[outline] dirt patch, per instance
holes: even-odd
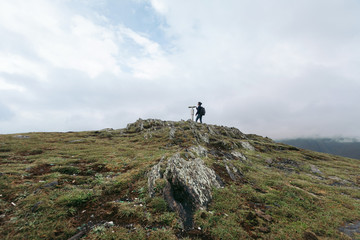
[[[91,224],[92,225],[97,225],[106,222],[113,222],[114,225],[124,227],[130,230],[136,225],[140,225],[146,229],[151,228],[145,219],[144,219],[132,214],[127,215],[121,212],[119,212],[119,208],[113,205],[111,200],[115,196],[107,196],[107,199],[100,199],[97,201],[93,201],[89,202],[82,208],[78,212],[72,221],[75,227],[77,227]],[[85,231],[84,236],[88,231],[92,228],[90,228]],[[129,199],[127,200],[130,202],[133,200]]]
[[[84,208],[81,208],[81,209],[76,217],[77,221],[81,223],[80,225],[86,223],[90,221],[101,221],[105,220],[109,221],[113,221],[115,220],[118,209],[115,207],[103,202],[96,201],[91,203],[86,204]]]
[[[268,152],[272,152],[273,149],[267,145],[261,144],[257,142],[253,142],[255,150],[259,152],[268,153]]]
[[[133,167],[128,165],[123,167],[118,171],[122,173],[128,172],[127,171],[132,169]]]
[[[61,167],[54,169],[55,171],[59,171],[59,172],[72,175],[72,174],[76,174],[84,176],[91,176],[100,173],[110,172],[111,170],[104,164],[99,163],[93,164],[90,163],[92,162],[84,161],[72,161],[70,165]]]
[[[130,183],[120,189],[120,187],[116,188],[118,189],[105,190],[103,194],[95,199],[84,204],[79,210],[75,218],[78,225],[84,224],[90,221],[113,221],[117,225],[122,225],[119,223],[124,221],[122,216],[119,216],[117,208],[110,203],[115,202],[121,201],[128,202],[133,202],[135,198],[139,197],[137,193],[133,191],[133,185]],[[127,225],[136,219],[132,219],[130,215],[126,221]]]
[[[35,149],[33,150],[24,151],[17,153],[21,156],[25,156],[38,155],[43,153],[44,151],[40,149]]]
[[[1,163],[0,161],[0,165],[3,164],[29,164],[33,162],[34,162],[34,160],[30,160],[25,158],[26,157],[21,156],[11,155],[1,155],[4,157],[0,157]]]
[[[25,170],[33,175],[41,175],[46,174],[52,171],[51,170],[52,165],[48,164],[40,164],[42,165],[38,165],[34,167],[32,167],[28,169]]]
[[[248,182],[243,176],[241,172],[237,169],[236,169],[230,164],[225,166],[219,165],[221,164],[214,163],[212,166],[212,168],[215,172],[221,179],[226,184],[233,184],[240,185]]]
[[[231,178],[226,169],[227,168],[223,166],[216,163],[215,162],[212,166],[212,167],[215,172],[226,184],[230,184],[230,183],[234,182]]]
[[[91,169],[96,172],[98,173],[103,172],[108,172],[111,170],[107,168],[105,164],[95,164],[91,166]]]

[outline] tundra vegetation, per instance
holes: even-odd
[[[271,139],[251,134],[244,134],[235,128],[195,123],[190,121],[173,122],[149,119],[141,119],[123,129],[80,132],[55,133],[35,133],[0,135],[0,239],[197,239],[359,239],[360,203],[360,164],[359,160],[305,150],[275,142]]]

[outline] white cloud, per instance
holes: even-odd
[[[141,33],[136,32],[120,23],[116,25],[110,24],[107,18],[88,9],[82,13],[82,3],[79,8],[72,8],[72,1],[48,1],[44,0],[20,1],[0,1],[0,32],[4,41],[0,42],[0,103],[2,111],[9,113],[12,119],[8,122],[3,121],[0,127],[0,132],[33,131],[61,129],[92,128],[89,126],[99,126],[108,120],[105,116],[118,109],[130,113],[126,118],[121,113],[122,119],[135,119],[133,114],[143,110],[129,111],[120,106],[133,106],[125,101],[131,98],[137,99],[135,93],[143,92],[146,96],[145,91],[136,89],[143,84],[136,79],[154,80],[171,72],[171,64],[167,62],[160,45]]]
[[[178,71],[176,75],[191,82],[201,92],[196,96],[207,100],[206,105],[215,106],[213,111],[224,113],[215,117],[210,114],[206,117],[217,123],[234,125],[247,132],[258,132],[274,137],[316,133],[322,135],[360,134],[354,126],[349,127],[346,119],[352,119],[355,115],[360,117],[356,110],[356,104],[360,99],[354,95],[346,95],[345,91],[351,92],[354,87],[359,85],[356,81],[360,69],[355,67],[359,63],[357,54],[360,49],[360,27],[358,14],[359,6],[355,2],[321,1],[262,1],[215,1],[160,1],[152,2],[154,8],[166,18],[168,26],[165,30],[173,38],[178,51],[171,58]],[[344,102],[340,107],[335,101]],[[344,104],[348,106],[345,111]],[[317,105],[315,109],[310,106]]]
[[[140,34],[128,28],[124,27],[119,27],[119,30],[123,37],[125,37],[136,43],[138,50],[131,55],[125,64],[131,69],[134,77],[142,79],[153,80],[162,77],[166,76],[170,76],[174,68],[172,64],[168,61],[168,57],[164,53],[159,44]]]
[[[123,67],[128,68],[133,68],[134,76],[139,77],[152,78],[161,75],[159,71],[154,76],[154,71],[150,71],[143,63],[151,63],[154,67],[161,65],[169,69],[169,63],[165,64],[160,47],[158,44],[124,26],[111,26],[106,22],[106,18],[97,17],[90,19],[68,9],[66,5],[58,4],[51,4],[49,1],[41,0],[36,1],[28,1],[24,4],[20,1],[14,1],[14,3],[4,2],[0,3],[1,12],[0,23],[0,27],[12,33],[22,37],[22,44],[30,49],[41,59],[47,64],[51,64],[55,68],[60,68],[81,71],[93,79],[103,73],[110,73],[120,77]],[[34,68],[31,62],[35,59],[31,55],[29,60],[22,58],[22,68]],[[144,50],[139,54],[137,50],[131,53],[127,49],[130,44],[134,44],[136,49],[139,47]],[[10,69],[8,65],[3,65],[3,68]],[[124,36],[129,40],[124,42]],[[44,79],[44,73],[40,76]],[[40,73],[45,71],[34,71]]]
[[[121,72],[120,68],[117,64],[116,56],[118,53],[117,39],[111,31],[95,24],[81,16],[76,15],[71,18],[69,31],[64,31],[59,28],[59,34],[55,35],[50,35],[45,38],[38,39],[37,45],[36,47],[40,56],[57,67],[78,70],[84,72],[93,78],[104,72],[110,72],[117,75]]]
[[[26,90],[23,86],[9,83],[0,77],[0,91],[3,90],[14,90],[18,92],[25,92]]]
[[[242,131],[275,137],[316,134],[325,136],[346,134],[360,136],[356,123],[352,120],[360,117],[356,104],[360,101],[358,90],[360,40],[359,5],[352,1],[339,2],[335,0],[303,1],[276,0],[272,1],[219,0],[177,1],[154,0],[150,1],[134,0],[129,4],[116,4],[112,1],[83,1],[16,0],[0,2],[0,89],[0,105],[14,120],[10,123],[1,125],[0,131],[23,129],[75,129],[83,126],[97,128],[103,124],[107,127],[115,127],[137,118],[156,117],[175,120],[188,118],[188,106],[202,100],[208,111],[205,122],[239,127]],[[116,16],[118,6],[128,7]]]
[[[133,69],[133,73],[134,77],[142,79],[146,79],[151,80],[159,78],[159,77],[170,76],[172,72],[172,67],[171,63],[168,62],[166,58],[160,58],[162,57],[158,58],[146,59],[141,59],[133,58],[129,59],[129,66]]]
[[[34,36],[34,30],[38,32],[43,31],[51,31],[55,32],[58,28],[59,23],[58,19],[60,18],[58,10],[59,5],[54,5],[55,1],[51,3],[51,2],[44,0],[31,0],[27,1],[17,0],[11,1],[0,1],[0,19],[1,27],[28,37]]]
[[[94,77],[105,71],[110,71],[118,74],[120,70],[116,63],[115,57],[117,49],[116,40],[111,31],[95,24],[81,16],[72,13],[62,5],[52,4],[48,1],[40,0],[35,1],[13,1],[15,2],[3,1],[0,4],[0,28],[6,29],[14,34],[22,38],[22,44],[30,49],[45,62],[49,63],[57,68],[73,69],[81,71],[87,74],[91,77]],[[21,68],[32,68],[33,55],[30,59],[22,59]]]
[[[40,64],[33,60],[27,59],[23,56],[9,53],[1,53],[0,51],[0,73],[14,74],[25,75],[32,77],[39,80],[45,80],[46,78],[47,70]]]
[[[146,56],[150,55],[154,55],[158,56],[161,55],[160,45],[139,34],[135,32],[128,28],[123,27],[119,29],[123,34],[130,38],[136,43],[144,49],[143,54]]]
[[[168,11],[167,10],[166,2],[162,0],[151,0],[151,3],[155,10],[160,13],[163,14],[164,14]]]

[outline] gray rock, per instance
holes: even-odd
[[[164,121],[157,119],[146,119],[148,120],[139,119],[134,123],[128,124],[125,130],[125,132],[130,133],[140,132],[146,129],[149,129],[153,131],[156,130],[158,130],[166,126],[173,124],[173,122],[168,121]]]
[[[148,139],[152,138],[152,134],[150,130],[147,130],[144,134],[144,138],[147,139]]]
[[[178,213],[183,222],[184,228],[187,229],[193,227],[193,215],[196,210],[206,208],[207,204],[211,201],[212,196],[211,192],[212,188],[219,188],[223,187],[223,183],[213,170],[207,167],[204,163],[202,159],[198,158],[186,160],[181,158],[179,154],[175,154],[166,161],[163,159],[156,165],[152,168],[148,175],[148,184],[150,196],[154,196],[155,192],[154,188],[156,180],[162,178],[166,180],[166,185],[163,190],[163,195],[170,208]],[[161,174],[161,169],[163,169],[166,168],[164,174]]]
[[[155,196],[155,190],[156,180],[163,178],[163,175],[161,171],[162,166],[165,166],[164,158],[162,158],[159,163],[153,166],[148,174],[148,186],[150,198]]]
[[[246,137],[239,129],[232,127],[222,127],[222,129],[226,131],[223,132],[223,135],[233,138],[240,139],[246,139]]]
[[[209,141],[209,136],[207,132],[200,131],[196,130],[193,130],[193,133],[195,137],[196,138],[198,143],[207,143],[208,145]]]
[[[14,138],[22,139],[26,139],[31,138],[29,136],[23,135],[15,135]]]
[[[319,168],[314,165],[310,165],[311,171],[312,173],[322,175],[324,174],[318,169]]]
[[[207,167],[204,163],[202,159],[198,158],[187,161],[182,159],[178,154],[169,159],[167,167],[164,175],[167,180],[171,180],[173,182],[177,182],[189,189],[188,193],[193,196],[194,201],[198,207],[206,207],[210,201],[212,196],[211,193],[211,189],[214,187],[219,188],[223,186],[223,184],[213,170]]]
[[[211,135],[215,135],[218,134],[214,129],[213,127],[209,126],[208,125],[208,130]]]
[[[355,237],[360,235],[360,221],[354,221],[356,222],[352,222],[344,224],[344,226],[340,227],[339,230],[348,236],[352,238],[350,239],[358,239]]]
[[[226,170],[230,177],[233,181],[236,181],[242,178],[243,174],[241,173],[239,169],[234,166],[229,162],[226,160],[224,160],[225,164],[225,166]]]
[[[114,226],[114,222],[112,221],[108,221],[110,222],[105,222],[104,225],[105,227],[109,228]]]
[[[275,167],[286,172],[291,173],[295,171],[299,171],[300,169],[300,165],[301,163],[297,161],[291,159],[285,158],[281,158],[280,157],[276,158],[271,165],[273,167]]]
[[[197,157],[207,157],[207,149],[204,147],[200,145],[196,146],[193,146],[189,148],[190,151],[196,154]]]
[[[235,157],[240,159],[244,161],[248,160],[247,159],[242,153],[236,151],[232,151],[231,154]]]
[[[169,137],[170,139],[174,139],[175,137],[175,135],[176,129],[172,127],[170,127],[169,133]]]
[[[255,151],[255,149],[250,143],[245,141],[241,141],[241,143],[242,147],[246,149],[251,151]]]

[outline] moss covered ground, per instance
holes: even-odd
[[[277,143],[256,135],[245,135],[241,139],[232,134],[229,128],[182,122],[144,121],[140,124],[130,124],[126,129],[59,133],[35,133],[0,135],[0,239],[119,239],[352,239],[359,239],[359,234],[349,236],[338,230],[346,224],[360,220],[360,164],[359,160],[308,151]],[[213,198],[207,209],[199,209],[194,213],[194,229],[183,231],[178,215],[169,208],[162,196],[150,198],[148,193],[147,172],[162,159],[179,152],[186,157],[189,147],[201,145],[208,151],[203,158],[206,165],[213,169],[224,182],[225,187],[213,190]],[[225,163],[230,164],[241,172],[237,179],[229,178]],[[241,153],[245,158],[234,157],[233,151]]]

